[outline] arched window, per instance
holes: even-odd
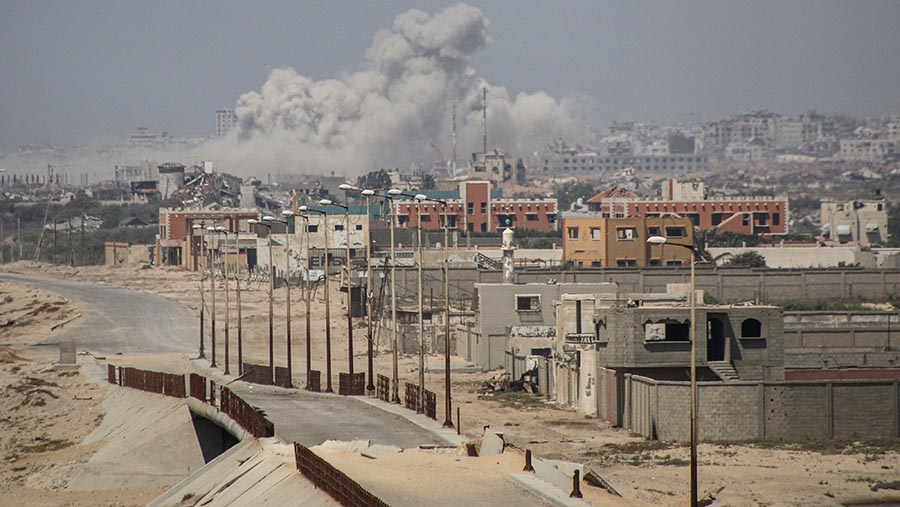
[[[762,338],[762,325],[760,321],[754,318],[748,318],[743,321],[741,325],[741,338]]]

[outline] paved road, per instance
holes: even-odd
[[[29,286],[57,294],[81,304],[83,317],[73,327],[66,326],[64,338],[73,340],[78,348],[110,353],[159,353],[196,351],[198,317],[192,310],[160,296],[144,292],[78,282],[30,277],[0,272],[0,280]],[[296,441],[308,446],[317,444],[329,439],[342,440],[367,439],[377,443],[407,448],[425,444],[440,444],[444,442],[401,417],[384,412],[355,399],[267,388],[249,388],[235,384],[234,389],[250,403],[263,409],[275,425],[277,435],[287,442]]]

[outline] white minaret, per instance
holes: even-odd
[[[513,241],[514,233],[510,228],[506,228],[502,234],[502,249],[501,247],[503,258],[503,277],[504,283],[514,283],[514,250]]]

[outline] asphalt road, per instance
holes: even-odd
[[[196,351],[197,328],[199,321],[194,311],[166,298],[145,292],[71,281],[30,277],[0,272],[0,280],[32,287],[57,294],[80,304],[83,316],[64,329],[63,339],[73,339],[77,348],[106,353],[187,353]],[[407,448],[425,444],[443,444],[440,439],[403,418],[383,411],[351,398],[259,387],[250,387],[234,384],[234,389],[251,404],[264,410],[275,425],[277,435],[287,442],[297,441],[307,446],[315,445],[327,440],[364,440]]]

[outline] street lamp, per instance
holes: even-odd
[[[364,238],[366,249],[366,299],[367,307],[366,311],[367,319],[367,356],[368,382],[366,388],[367,393],[371,394],[375,391],[373,358],[374,352],[374,341],[372,320],[374,295],[372,291],[371,246],[371,238]],[[365,197],[367,218],[369,217],[371,202],[371,197],[375,195],[375,191],[367,189],[363,190],[348,184],[338,186],[346,192],[353,191],[358,192]]]
[[[287,220],[279,220],[269,216],[264,217],[264,220],[280,223],[285,225],[285,259],[286,263],[285,272],[286,294],[286,319],[287,375],[287,387],[293,387],[292,382],[292,355],[291,308],[290,285],[290,239],[289,220],[293,215],[293,211],[285,210],[281,213]]]
[[[273,321],[274,317],[273,312],[274,286],[274,265],[272,251],[272,226],[262,221],[255,219],[249,219],[247,223],[260,226],[265,227],[269,230],[268,237],[269,263],[270,267],[269,278],[269,310],[268,314],[269,342],[269,361],[270,377],[274,383],[274,336]],[[273,219],[272,217],[264,216],[263,220]]]
[[[223,261],[223,270],[225,294],[225,363],[224,374],[230,374],[229,363],[230,352],[229,335],[230,324],[229,319],[229,307],[228,274],[228,270],[227,251]],[[223,234],[225,237],[225,245],[227,248],[227,236],[228,232],[224,226],[218,225],[215,229],[216,234]]]
[[[426,194],[417,194],[412,197],[416,200],[417,218],[418,263],[418,308],[420,345],[419,358],[419,381],[417,413],[424,413],[424,372],[425,364],[424,355],[425,348],[424,325],[423,269],[424,257],[424,251],[422,243],[421,201],[428,199]]]
[[[402,195],[401,191],[397,189],[388,189],[383,196],[390,200],[390,215],[391,219],[390,230],[390,261],[391,265],[390,274],[391,298],[392,346],[392,351],[393,359],[392,364],[393,368],[392,373],[392,397],[391,402],[399,404],[401,401],[399,397],[398,336],[397,309],[397,301],[395,275],[396,258],[395,255],[395,231],[396,223],[394,199],[397,195]]]
[[[345,212],[345,222],[344,227],[345,231],[346,263],[345,261],[347,271],[346,280],[347,305],[348,343],[348,363],[351,386],[354,373],[353,354],[352,310],[351,283],[351,277],[350,240],[349,206],[335,203],[327,199],[322,199],[319,203],[324,206],[333,205],[343,208]],[[346,190],[346,184],[342,184],[339,188]]]
[[[207,265],[204,268],[201,274],[200,287],[201,304],[200,307],[200,320],[199,353],[199,358],[201,359],[205,358],[204,339],[204,322],[205,302],[203,276],[205,273]],[[201,258],[205,254],[204,250],[205,246],[205,238],[202,232],[204,228],[202,221],[200,224],[193,224],[192,229],[200,232],[200,246],[201,250],[200,254]]]
[[[329,277],[329,248],[328,235],[329,237],[327,214],[325,211],[312,209],[304,206],[300,208],[301,211],[318,213],[323,215],[324,239],[325,260],[324,261],[324,284],[325,306],[325,324],[326,346],[326,392],[333,393],[332,384],[331,333],[330,310]],[[307,318],[310,318],[308,313]]]
[[[297,215],[305,221],[304,228],[304,238],[305,242],[304,251],[304,256],[306,260],[305,273],[306,273],[305,288],[305,318],[306,340],[306,369],[307,389],[309,389],[309,380],[311,376],[311,322],[310,318],[311,314],[311,286],[310,263],[309,223],[308,218],[305,214],[308,210],[307,206],[301,206],[298,208],[301,213]]]
[[[215,325],[216,315],[215,288],[215,277],[214,262],[210,262],[209,268],[210,274],[211,296],[211,315],[210,319],[211,323],[211,362],[210,366],[213,368],[217,367],[216,360],[216,329]],[[214,261],[214,255],[207,245],[207,251],[210,261]],[[215,232],[215,226],[209,226],[205,229],[211,233]]]
[[[698,503],[698,488],[697,431],[697,401],[698,403],[696,376],[696,300],[695,277],[696,247],[692,244],[669,243],[665,237],[659,236],[652,236],[647,239],[647,243],[653,245],[664,245],[668,244],[685,248],[691,251],[690,278],[690,326],[691,342],[690,375],[691,406],[690,413],[690,443],[691,449],[690,472],[691,506],[696,507]]]

